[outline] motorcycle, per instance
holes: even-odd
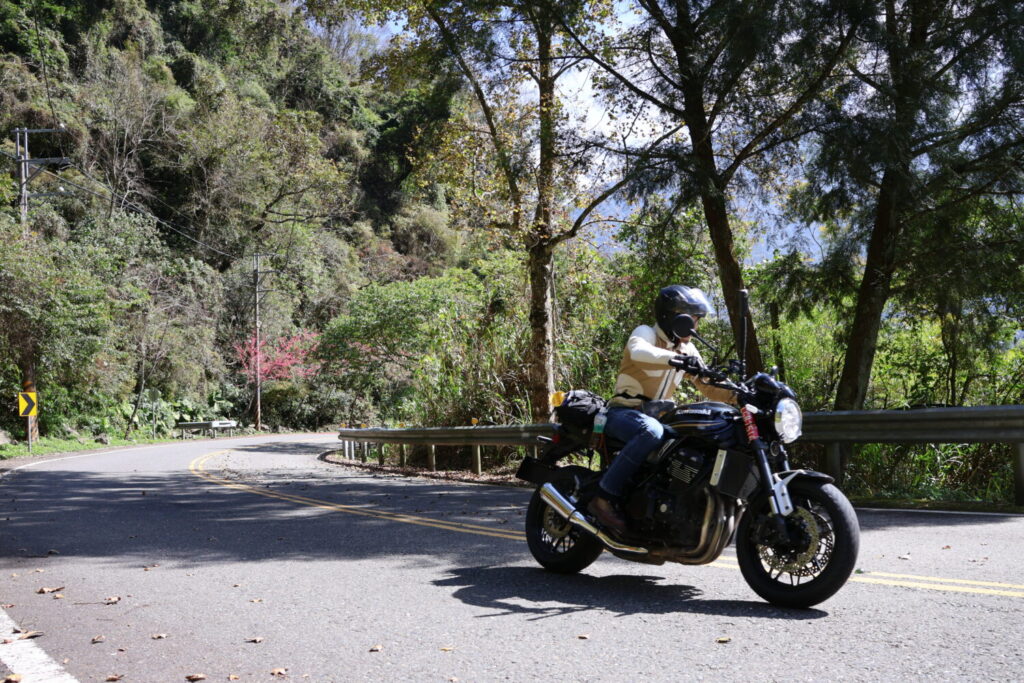
[[[784,607],[807,608],[830,598],[845,584],[855,566],[859,547],[859,525],[853,506],[826,473],[791,468],[785,447],[801,436],[802,414],[794,392],[771,373],[746,374],[743,357],[725,367],[695,369],[706,382],[734,393],[737,405],[707,401],[662,409],[658,419],[669,428],[660,446],[651,452],[633,478],[622,500],[627,532],[617,535],[586,513],[588,503],[597,495],[600,478],[624,444],[604,434],[594,435],[592,430],[559,423],[552,438],[542,437],[543,447],[538,457],[525,457],[516,476],[537,485],[528,507],[525,523],[528,545],[534,558],[547,570],[567,574],[583,571],[605,550],[622,559],[659,566],[667,561],[695,565],[712,563],[733,540],[739,568],[748,585],[767,602]],[[600,469],[557,463],[570,455],[599,459]],[[692,336],[713,349],[693,331],[693,320],[685,321],[681,337]],[[742,294],[743,330],[749,315],[745,290]]]

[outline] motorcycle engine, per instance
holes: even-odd
[[[705,484],[709,478],[714,459],[695,449],[680,447],[665,456],[655,466],[655,472],[631,495],[627,509],[628,513],[639,525],[644,533],[673,546],[692,546],[698,544],[706,502]]]

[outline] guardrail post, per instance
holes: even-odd
[[[473,451],[472,470],[474,474],[478,475],[482,474],[481,446],[478,444],[473,446]]]
[[[833,477],[837,483],[841,481],[842,467],[842,450],[841,445],[837,442],[825,443],[825,459],[823,465],[824,472]]]
[[[405,443],[399,445],[399,460],[400,466],[405,467],[406,465],[406,454]]]
[[[385,444],[381,442],[378,446],[378,465],[385,465]]]
[[[369,446],[368,442],[363,442],[359,445],[361,445],[359,457],[360,462],[366,463],[367,459],[367,454]]]
[[[1017,450],[1014,466],[1014,475],[1015,505],[1024,506],[1024,442],[1020,442],[1016,444]]]
[[[433,443],[429,446],[428,459],[428,468],[432,471],[436,471],[436,447]]]

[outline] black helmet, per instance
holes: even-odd
[[[698,288],[691,288],[680,285],[671,285],[661,289],[656,297],[654,306],[656,322],[659,326],[674,343],[680,337],[676,333],[677,324],[679,316],[686,315],[696,319],[709,315],[711,311],[711,305],[704,293]]]

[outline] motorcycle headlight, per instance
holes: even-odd
[[[784,443],[791,443],[800,437],[802,433],[802,412],[797,402],[789,398],[783,398],[777,403],[775,411],[774,424],[776,431]]]

